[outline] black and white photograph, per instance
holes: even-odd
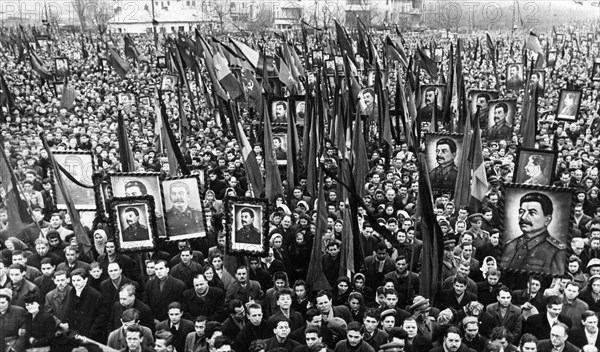
[[[428,133],[426,137],[425,145],[427,169],[429,170],[429,177],[432,189],[441,189],[454,191],[458,174],[458,165],[463,149],[463,134]]]
[[[506,74],[507,79],[506,80],[506,90],[516,90],[523,89],[524,85],[523,63],[512,63],[507,65]]]
[[[92,154],[88,152],[62,151],[53,152],[54,158],[58,164],[74,178],[84,185],[91,187],[89,188],[84,188],[74,182],[63,174],[60,175],[67,189],[76,208],[83,210],[96,208],[92,177],[94,173],[95,167]],[[66,209],[67,207],[61,191],[56,191],[56,204],[59,209]],[[57,177],[57,175],[52,176]]]
[[[157,67],[158,69],[162,69],[167,68],[166,57],[164,56],[158,56],[156,57],[157,63]]]
[[[512,184],[507,184],[505,188],[503,225],[504,243],[499,265],[502,269],[519,272],[524,272],[551,275],[556,277],[564,274],[568,256],[569,235],[572,225],[571,221],[572,213],[573,190],[561,188]]]
[[[154,213],[154,198],[150,196],[135,196],[133,197],[116,197],[110,200],[110,211],[113,227],[113,231],[117,237],[115,243],[120,252],[135,252],[154,248],[154,240],[156,236],[156,221]]]
[[[570,90],[564,89],[560,91],[560,95],[556,112],[557,119],[571,122],[576,121],[580,106],[582,97],[582,91],[578,90]]]
[[[470,90],[469,93],[469,106],[471,114],[479,116],[480,124],[480,128],[488,127],[487,126],[489,111],[489,103],[494,100],[498,99],[500,94],[499,91],[491,90]]]
[[[436,47],[434,51],[434,56],[433,58],[436,63],[441,63],[443,59],[444,55],[444,49],[441,47]]]
[[[258,256],[266,256],[269,250],[268,240],[268,225],[267,200],[265,199],[240,197],[227,197],[225,200],[225,210],[227,230],[227,252],[233,254],[242,254]]]
[[[514,129],[516,109],[516,100],[498,100],[489,102],[488,117],[487,124],[479,127],[482,129],[482,135],[487,141],[510,140],[512,137]]]
[[[546,66],[549,67],[553,67],[556,65],[557,57],[557,51],[555,50],[549,50],[547,54],[547,61]]]
[[[323,56],[323,51],[321,50],[314,50],[312,53],[312,59],[313,67],[319,67],[322,63],[324,59]]]
[[[423,85],[423,94],[420,105],[417,109],[417,121],[420,125],[424,122],[430,123],[435,119],[436,123],[443,120],[443,107],[446,87],[443,85]]]
[[[335,62],[332,58],[331,60],[325,60],[325,62],[326,74],[329,76],[334,76],[336,72],[336,67]]]
[[[358,100],[359,110],[362,115],[370,115],[377,111],[377,97],[373,88],[366,88],[361,90],[358,96]]]
[[[539,69],[535,69],[537,70],[533,70],[530,74],[529,85],[530,92],[533,92],[533,89],[537,89],[538,98],[539,97],[543,97],[543,95],[545,91],[546,79],[545,81],[546,74],[545,70]]]
[[[273,133],[273,140],[272,144],[275,155],[276,161],[278,165],[287,165],[287,137],[288,137],[286,133]]]
[[[204,215],[200,193],[200,180],[198,175],[195,176],[187,176],[168,178],[164,179],[161,183],[163,195],[167,236],[170,241],[176,241],[184,239],[206,237],[205,222]]]
[[[516,183],[531,185],[550,186],[553,178],[557,160],[557,153],[553,151],[523,148],[519,148],[517,151],[517,156],[515,164],[514,181]]]
[[[136,97],[134,93],[128,92],[123,92],[118,94],[118,103],[124,110],[128,111],[131,107],[136,105]]]
[[[594,81],[600,81],[600,62],[594,62],[593,64],[591,80]]]
[[[166,74],[162,76],[161,81],[160,89],[163,91],[175,91],[177,86],[178,81],[178,77],[179,76]]]
[[[272,123],[277,124],[284,124],[288,122],[288,102],[285,100],[274,100],[271,105]]]
[[[166,237],[166,227],[164,219],[163,199],[160,186],[159,173],[116,173],[109,174],[110,186],[109,190],[110,198],[115,197],[131,197],[148,195],[154,197],[154,207],[156,214],[157,227],[158,237]]]
[[[62,80],[69,75],[70,69],[69,62],[68,58],[64,57],[59,57],[61,58],[56,58],[54,59],[55,67],[55,73],[56,77],[58,77]]]
[[[306,110],[306,105],[305,101],[304,96],[301,96],[294,100],[295,108],[295,116],[296,124],[299,126],[304,126],[305,122]]]

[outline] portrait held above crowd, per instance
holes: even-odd
[[[0,87],[0,352],[92,351],[163,352],[388,352],[599,351],[598,320],[600,309],[600,107],[597,100],[600,84],[600,24],[584,20],[555,27],[462,33],[403,30],[394,23],[378,29],[358,19],[321,28],[300,20],[298,30],[217,34],[199,27],[186,32],[132,34],[76,31],[50,26],[1,28]]]

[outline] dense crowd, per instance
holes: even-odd
[[[366,213],[371,214],[378,226],[364,216],[359,219],[360,266],[351,276],[340,275],[345,221],[339,185],[328,175],[319,187],[324,190],[327,213],[327,233],[316,234],[316,199],[306,191],[307,177],[301,174],[299,186],[270,200],[269,248],[267,257],[246,257],[243,265],[227,266],[224,197],[252,195],[239,146],[234,136],[206,101],[184,94],[190,123],[184,158],[193,173],[206,173],[202,200],[207,237],[159,244],[154,250],[127,255],[119,253],[110,226],[101,222],[86,225],[92,248],[84,251],[67,212],[56,208],[56,184],[50,176],[51,163],[38,135],[42,131],[53,150],[92,152],[97,172],[121,172],[117,125],[120,111],[127,123],[135,171],[168,174],[173,167],[162,150],[156,150],[155,106],[140,103],[123,110],[116,98],[121,91],[153,97],[163,71],[141,63],[133,67],[124,80],[93,55],[105,55],[95,44],[72,33],[55,33],[53,45],[39,50],[41,58],[69,57],[69,85],[78,92],[73,109],[62,109],[51,82],[41,80],[27,62],[16,63],[17,52],[7,51],[0,64],[16,106],[5,113],[1,139],[35,223],[20,233],[9,233],[7,207],[0,208],[0,288],[0,351],[78,351],[98,349],[98,343],[120,351],[235,352],[293,352],[504,351],[591,351],[599,349],[598,314],[600,310],[600,210],[597,85],[588,76],[599,42],[581,40],[585,33],[597,31],[594,23],[577,23],[557,30],[570,38],[565,44],[555,44],[549,32],[546,39],[559,54],[555,67],[546,67],[545,89],[539,98],[539,117],[535,148],[555,150],[558,158],[551,185],[576,188],[573,225],[569,234],[565,275],[551,279],[533,273],[524,280],[501,282],[508,275],[499,265],[506,241],[501,224],[502,183],[512,182],[517,145],[523,141],[519,131],[524,91],[505,90],[507,64],[521,61],[524,38],[512,32],[491,33],[498,51],[496,68],[475,42],[485,42],[485,32],[463,37],[462,53],[466,91],[500,87],[500,97],[517,99],[518,112],[513,132],[499,140],[485,134],[482,150],[489,188],[480,207],[454,203],[452,192],[441,192],[434,201],[434,212],[443,233],[441,288],[434,297],[421,296],[422,231],[416,212],[420,178],[415,151],[404,138],[394,142],[389,163],[376,137],[368,140],[368,174],[364,182]],[[554,112],[561,87],[584,90],[578,117],[573,123],[556,121]],[[332,290],[316,292],[306,280],[315,237],[323,240],[322,270]],[[263,172],[264,164],[260,117],[242,104],[242,120]],[[402,39],[407,53],[432,40],[447,51],[454,38],[407,32]],[[169,118],[178,138],[182,137],[176,93],[163,92]],[[154,58],[159,52],[151,35],[136,38],[136,44]],[[323,160],[337,166],[341,156],[332,141],[326,142]],[[428,131],[431,114],[418,114],[419,132]],[[384,226],[397,241],[391,242],[375,231]],[[380,51],[383,47],[383,33],[372,33]],[[440,131],[449,128],[441,116],[434,116]],[[264,44],[273,49],[281,38],[275,37]],[[488,101],[476,101],[482,114]],[[422,72],[423,83],[437,83]],[[313,38],[310,42],[312,50],[321,45]],[[106,40],[119,44],[120,34]],[[443,59],[443,72],[453,71]],[[82,43],[91,56],[83,58]],[[196,99],[194,113],[188,99]],[[192,90],[201,89],[190,79]],[[401,79],[392,72],[389,80]]]

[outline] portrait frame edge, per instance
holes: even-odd
[[[111,222],[110,229],[111,229],[116,249],[120,253],[134,253],[142,251],[154,249],[156,246],[156,238],[158,237],[157,228],[157,221],[155,213],[155,203],[154,198],[150,195],[143,195],[145,196],[127,197],[114,197],[109,200],[109,221]],[[117,206],[131,204],[139,204],[141,203],[145,204],[147,208],[146,218],[148,219],[148,229],[152,231],[149,237],[150,245],[142,246],[133,246],[129,248],[124,248],[122,241],[122,234],[118,227],[121,220],[118,214]]]
[[[425,160],[425,164],[427,164],[427,151],[426,149],[428,141],[431,137],[455,137],[461,139],[464,137],[464,133],[448,132],[426,132],[423,140],[424,144]],[[456,189],[452,189],[435,187],[434,188],[432,184],[432,193],[434,196],[438,196],[446,192],[450,192],[451,196],[454,196],[455,190]],[[432,170],[427,169],[427,172],[430,172]],[[462,149],[465,147],[461,145]],[[462,144],[462,139],[461,142]]]
[[[583,99],[583,90],[573,89],[560,89],[557,103],[555,113],[555,119],[557,120],[569,122],[575,122],[578,120],[581,107],[582,97]],[[559,109],[563,100],[563,95],[569,92],[578,93],[577,107],[575,115],[573,119],[561,117],[560,118]]]
[[[568,233],[565,235],[568,237],[572,231],[574,226],[574,205],[576,201],[576,188],[565,187],[534,185],[529,185],[510,182],[506,182],[501,185],[501,191],[502,197],[499,198],[498,204],[498,208],[501,221],[499,223],[498,229],[503,240],[502,253],[507,242],[505,232],[506,206],[507,189],[512,188],[534,191],[559,192],[570,194],[570,205],[568,213]],[[502,268],[499,260],[497,266],[504,272],[515,275],[524,274],[529,275],[533,274],[545,277],[558,277],[564,273],[551,274],[537,271],[524,270],[512,268]],[[568,247],[570,243],[566,242],[564,244]],[[565,260],[565,266],[567,263]]]
[[[552,182],[556,175],[556,168],[558,156],[558,151],[550,150],[546,150],[536,149],[532,148],[518,147],[516,152],[515,163],[515,170],[518,170],[520,158],[525,152],[530,152],[534,153],[543,154],[553,155],[553,157],[549,179],[550,184],[546,186],[551,186]],[[513,177],[510,183],[517,184],[521,184],[516,181],[518,180],[517,171],[513,172]]]
[[[224,200],[225,225],[226,237],[226,253],[230,255],[244,255],[261,257],[265,257],[268,255],[269,247],[269,219],[270,215],[268,209],[269,203],[268,199],[264,198],[238,197],[232,197],[226,196]],[[262,222],[261,226],[262,236],[261,242],[263,250],[261,251],[257,251],[233,249],[232,239],[234,235],[233,230],[233,224],[235,220],[235,213],[233,215],[234,205],[246,204],[261,207],[262,217]]]
[[[207,230],[206,217],[203,206],[202,202],[203,200],[201,195],[202,189],[202,184],[200,179],[200,175],[196,174],[191,174],[189,175],[173,176],[171,177],[159,178],[159,183],[164,213],[164,219],[166,235],[163,239],[168,242],[172,242],[189,239],[207,237]],[[163,183],[166,181],[185,180],[188,179],[195,179],[198,189],[198,200],[200,201],[202,218],[202,223],[204,232],[204,236],[198,236],[190,234],[187,234],[172,236],[169,233],[168,222],[166,214],[167,213],[166,196]]]
[[[105,183],[108,185],[107,190],[107,194],[110,186],[110,181],[106,179],[107,174],[98,172],[95,172],[92,177],[94,187],[96,207],[97,216],[104,220],[108,220],[108,211],[107,207],[108,199],[103,199],[103,195],[102,184]]]
[[[90,157],[92,168],[92,189],[94,188],[93,181],[93,176],[96,172],[96,166],[94,157],[92,151],[63,151],[53,150],[52,153],[53,156],[60,155],[85,155]],[[54,174],[54,170],[50,168],[50,179],[52,182],[52,188],[55,196],[53,197],[54,205],[57,209],[67,209],[66,204],[61,203],[59,204],[64,206],[63,208],[59,208],[57,187],[56,181],[58,176]],[[74,203],[76,210],[91,210],[96,208],[89,207],[88,204],[80,208],[77,207],[77,204]],[[94,207],[97,207],[97,204],[94,204]],[[62,164],[61,167],[65,167]]]

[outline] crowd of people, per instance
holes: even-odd
[[[465,90],[496,90],[499,97],[517,100],[510,129],[504,116],[510,108],[501,104],[497,122],[504,125],[484,135],[482,151],[489,188],[480,208],[455,203],[452,192],[440,192],[434,201],[434,215],[444,235],[440,289],[434,297],[424,297],[420,289],[423,241],[420,220],[416,212],[420,178],[416,152],[403,137],[388,151],[373,138],[367,142],[369,157],[362,214],[370,214],[378,223],[359,218],[360,267],[348,276],[340,272],[345,221],[339,185],[329,176],[318,186],[324,190],[327,213],[327,233],[316,234],[316,197],[307,192],[307,174],[301,175],[299,185],[271,199],[267,257],[245,257],[243,265],[228,266],[223,200],[228,196],[252,196],[241,152],[235,137],[200,94],[190,98],[182,88],[185,111],[190,118],[184,158],[193,173],[207,173],[202,196],[207,236],[160,244],[152,250],[128,255],[119,252],[110,225],[95,222],[86,227],[92,247],[88,250],[78,239],[67,211],[56,209],[57,196],[48,154],[37,135],[42,131],[53,150],[91,152],[98,173],[121,172],[117,125],[120,113],[127,123],[135,171],[169,173],[172,168],[163,150],[156,150],[155,106],[139,102],[124,109],[116,99],[120,92],[152,98],[165,70],[139,63],[123,79],[95,55],[105,55],[97,46],[73,33],[54,33],[51,46],[38,48],[41,58],[69,57],[68,84],[77,92],[74,107],[61,110],[61,101],[50,81],[40,79],[27,61],[18,62],[16,45],[5,48],[0,64],[15,107],[6,110],[1,128],[3,145],[35,222],[20,233],[9,233],[7,203],[0,210],[0,351],[89,351],[104,348],[126,351],[229,352],[280,352],[519,351],[597,351],[600,346],[597,315],[600,310],[600,208],[597,85],[588,75],[599,47],[596,38],[596,23],[576,23],[556,29],[569,39],[559,44],[549,32],[541,43],[558,52],[555,65],[545,67],[544,89],[538,100],[539,117],[535,145],[538,150],[554,150],[558,158],[550,185],[575,189],[574,215],[566,243],[553,243],[569,254],[558,265],[563,275],[542,275],[533,268],[524,281],[515,281],[502,264],[508,237],[502,230],[503,183],[513,181],[517,147],[527,136],[519,135],[524,93],[531,87],[513,88],[512,63],[521,62],[524,37],[514,32],[493,33],[497,63],[477,43],[485,41],[485,33],[461,34]],[[322,269],[331,290],[317,291],[306,280],[315,239],[323,240]],[[572,123],[555,119],[561,88],[582,91],[580,106]],[[434,121],[441,132],[447,128],[440,108],[429,106],[442,98],[424,93],[424,107],[415,118],[423,134]],[[264,166],[259,114],[251,114],[243,103],[241,118],[263,172]],[[401,41],[407,53],[432,40],[447,51],[456,38],[406,32]],[[178,139],[180,112],[175,92],[163,91],[168,116]],[[146,48],[150,58],[161,54],[150,34],[135,38],[138,48]],[[322,158],[331,165],[340,165],[336,146],[327,140]],[[533,256],[533,243],[510,242],[527,256]],[[484,121],[489,97],[473,102]],[[377,48],[382,51],[386,33],[372,32]],[[262,45],[274,50],[282,38],[274,36]],[[391,242],[375,230],[383,227],[397,240]],[[398,75],[390,72],[388,84],[392,93]],[[313,92],[315,82],[305,81],[307,95]],[[445,57],[440,64],[444,72],[452,72]],[[422,71],[422,83],[436,83]],[[3,197],[11,181],[2,179]],[[314,37],[310,42],[311,49],[321,49]],[[121,36],[114,34],[108,40],[116,43]],[[438,176],[448,182],[448,171]],[[200,88],[190,79],[192,91]],[[84,57],[82,45],[91,56]],[[458,173],[455,164],[448,170]]]

